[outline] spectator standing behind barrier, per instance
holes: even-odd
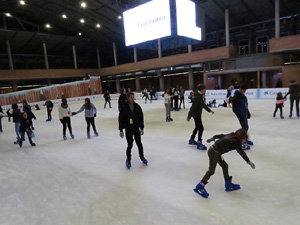
[[[285,99],[289,94],[290,96],[290,113],[289,117],[291,118],[292,116],[293,106],[295,101],[296,113],[296,114],[298,118],[300,117],[299,110],[299,100],[300,94],[299,96],[300,89],[299,85],[296,81],[292,80],[289,85],[289,90],[284,97]]]
[[[276,84],[276,88],[282,88],[283,86],[283,85],[282,81],[279,77]]]
[[[45,102],[44,107],[45,105],[47,109],[47,113],[48,119],[45,121],[48,122],[52,120],[52,116],[51,113],[53,109],[53,105],[54,107],[53,102],[48,98],[50,97],[47,97],[47,101]]]
[[[109,103],[109,108],[113,108],[111,107],[111,103],[110,100],[111,102],[110,94],[109,90],[107,90],[104,95],[105,102],[104,106],[104,110],[106,108],[106,104]]]

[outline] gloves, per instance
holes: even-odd
[[[209,143],[215,140],[213,139],[215,138],[210,138],[209,140],[208,138],[206,142]]]
[[[252,169],[255,169],[255,164],[253,162],[249,161],[250,162],[246,163],[250,165]]]
[[[191,118],[187,118],[187,120],[186,118],[187,122],[189,122]]]
[[[94,117],[96,117],[97,116],[95,112]]]
[[[247,118],[250,119],[251,117],[250,111],[247,115]]]
[[[211,110],[210,114],[211,112],[213,116],[214,112],[214,111]]]
[[[124,136],[124,132],[122,131],[121,130],[119,134],[122,139]]]
[[[141,136],[144,135],[144,131],[142,130],[140,130],[140,134]]]
[[[77,114],[76,112],[72,112],[72,114],[73,116]]]
[[[63,119],[60,119],[60,121],[63,125]]]

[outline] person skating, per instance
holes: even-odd
[[[185,109],[185,100],[184,102],[185,94],[185,90],[181,85],[179,91],[180,100],[179,109],[181,109],[181,104],[183,104],[183,108]]]
[[[235,93],[232,100],[232,109],[239,121],[242,129],[244,129],[247,133],[249,128],[248,122],[248,118],[249,120],[251,118],[251,114],[248,108],[248,102],[247,98],[245,94],[247,90],[247,86],[243,84],[239,89],[240,90],[235,91]],[[253,142],[249,140],[248,139],[242,147],[244,150],[248,150],[252,149],[249,147],[253,145]]]
[[[32,141],[32,137],[34,137],[33,131],[31,129],[31,123],[26,112],[22,112],[21,114],[20,123],[20,135],[21,137],[19,143],[18,143],[21,148],[22,146],[23,140],[25,140],[25,134],[26,132],[29,141],[32,147],[37,145]]]
[[[22,103],[23,107],[23,112],[26,112],[27,113],[27,117],[30,123],[32,131],[33,130],[34,130],[32,119],[36,120],[36,118],[32,111],[31,107],[25,99],[24,99]]]
[[[17,136],[17,140],[13,143],[16,144],[18,144],[20,140],[20,131],[19,133],[20,127],[20,120],[21,114],[20,109],[19,109],[17,104],[12,104],[12,112],[9,110],[7,110],[7,114],[9,117],[8,119],[10,123],[11,119],[12,116],[13,120],[13,123],[15,123],[15,132]]]
[[[129,170],[131,167],[131,150],[133,146],[133,136],[135,141],[138,148],[139,154],[139,156],[142,162],[147,166],[148,162],[146,158],[144,157],[143,146],[141,141],[141,137],[144,133],[144,125],[143,112],[141,108],[134,100],[134,93],[130,92],[128,94],[127,92],[127,97],[128,101],[125,103],[120,112],[118,120],[119,120],[119,125],[120,137],[123,138],[124,136],[124,131],[123,131],[125,128],[125,134],[127,142],[126,158],[126,166]]]
[[[63,139],[65,140],[67,139],[66,134],[66,130],[68,126],[68,128],[69,132],[72,139],[75,137],[72,132],[71,122],[71,118],[70,118],[72,114],[71,109],[68,105],[67,103],[67,99],[63,98],[62,101],[62,102],[58,109],[59,115],[59,119],[63,126]]]
[[[165,92],[162,96],[164,98],[164,102],[166,110],[166,122],[170,122],[174,120],[171,117],[171,95],[170,90],[168,87]]]
[[[123,88],[118,100],[118,105],[119,113],[122,107],[127,101],[126,93],[126,89],[124,88]]]
[[[95,136],[99,136],[99,135],[96,129],[95,123],[95,119],[97,112],[97,110],[95,106],[91,103],[89,98],[86,98],[85,100],[85,104],[83,105],[82,106],[77,112],[73,112],[72,115],[75,115],[85,110],[85,118],[87,125],[87,136],[90,140],[90,126],[91,124],[95,135]]]
[[[113,108],[111,107],[111,103],[110,100],[111,102],[110,94],[109,90],[107,90],[104,95],[105,102],[104,106],[104,110],[106,108],[106,104],[109,103],[109,108]]]
[[[44,107],[45,105],[47,109],[47,113],[48,119],[45,121],[47,122],[52,120],[52,116],[51,113],[53,109],[53,105],[54,107],[53,102],[48,98],[50,97],[47,97],[47,101],[45,102]]]
[[[203,177],[201,181],[197,184],[194,190],[196,193],[206,198],[209,196],[209,193],[206,191],[205,186],[210,178],[215,172],[216,167],[218,163],[222,167],[223,175],[225,182],[225,191],[232,191],[240,189],[240,185],[232,183],[232,176],[229,176],[228,165],[222,156],[223,154],[233,150],[236,150],[240,155],[246,162],[246,163],[250,165],[252,169],[255,169],[255,164],[250,161],[246,153],[242,149],[242,144],[245,143],[248,138],[247,131],[240,129],[235,132],[230,133],[225,135],[223,134],[214,135],[213,137],[207,140],[208,144],[209,142],[217,140],[208,150],[209,164],[209,169]]]
[[[276,117],[276,113],[279,108],[280,112],[280,118],[283,119],[284,119],[283,115],[282,114],[282,109],[284,105],[284,101],[286,101],[286,98],[283,98],[283,96],[281,92],[278,92],[277,94],[276,101],[275,106],[276,104],[275,110],[273,114],[274,119]]]
[[[289,90],[284,97],[285,99],[289,94],[290,96],[290,113],[289,117],[291,118],[292,116],[293,106],[295,101],[296,112],[296,116],[299,118],[300,117],[299,110],[299,106],[300,88],[299,84],[296,81],[292,80],[294,81],[290,81]]]
[[[189,141],[189,144],[193,145],[197,145],[197,149],[203,150],[207,150],[206,146],[202,144],[202,137],[204,129],[202,122],[202,111],[203,107],[207,112],[209,112],[213,114],[215,113],[205,104],[204,100],[204,96],[206,92],[206,86],[203,84],[198,84],[197,89],[194,93],[194,99],[192,105],[188,114],[187,121],[189,121],[193,116],[195,124],[195,129],[194,129]],[[195,137],[198,132],[198,141],[195,141]]]

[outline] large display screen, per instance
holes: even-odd
[[[197,27],[196,24],[196,8],[195,3],[189,0],[176,0],[176,8],[177,16],[176,14],[177,20],[177,34],[181,36],[186,36],[184,37],[192,38],[197,40],[201,40],[201,28]]]
[[[126,11],[123,13],[123,17],[125,33],[125,42],[126,46],[134,45],[139,43],[164,37],[171,35],[170,7],[169,0],[152,0],[152,1]]]

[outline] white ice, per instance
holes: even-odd
[[[129,171],[125,166],[125,158],[126,140],[119,138],[117,101],[112,101],[112,109],[103,109],[104,101],[94,102],[99,111],[96,120],[96,125],[100,135],[87,140],[86,133],[86,124],[83,113],[77,115],[72,118],[72,125],[75,138],[64,141],[62,137],[62,126],[58,119],[58,109],[54,108],[52,122],[46,122],[46,110],[34,111],[38,120],[34,121],[36,147],[31,147],[27,139],[21,148],[13,144],[15,140],[14,125],[8,122],[6,117],[2,119],[4,132],[0,134],[0,225],[92,225],[96,224],[111,225],[192,225],[196,224],[217,225],[298,225],[300,218],[300,140],[299,136],[300,118],[288,118],[289,102],[285,102],[284,113],[285,119],[273,118],[272,114],[275,107],[275,100],[250,100],[248,104],[253,117],[249,120],[251,140],[256,144],[246,153],[256,165],[255,171],[234,151],[223,155],[229,166],[229,171],[233,178],[233,182],[241,185],[241,189],[234,192],[225,192],[221,168],[217,167],[215,175],[211,177],[205,189],[211,194],[207,200],[193,192],[193,188],[201,179],[208,167],[207,151],[201,151],[187,144],[194,126],[193,121],[187,122],[186,118],[190,104],[186,102],[186,108],[178,112],[172,112],[173,122],[166,123],[164,105],[162,99],[146,105],[141,101],[137,101],[143,108],[145,120],[145,134],[142,138],[145,155],[149,162],[148,166],[143,165],[139,159],[136,144],[132,150],[132,167]],[[205,129],[203,136],[204,141],[215,134],[233,132],[241,126],[230,108],[216,108],[214,116],[203,111],[203,121]],[[78,110],[82,104],[70,105],[73,111]]]

